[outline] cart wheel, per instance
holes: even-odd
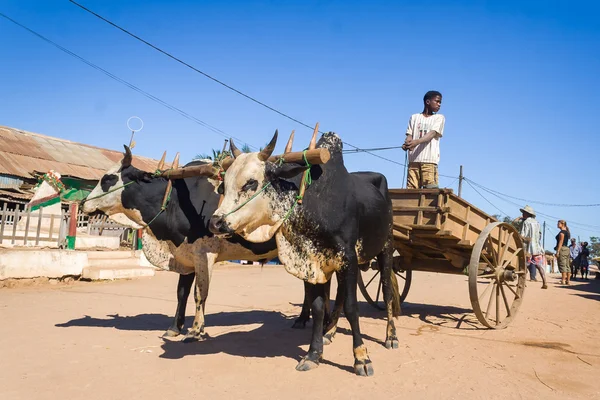
[[[486,226],[479,236],[472,251],[469,267],[469,293],[474,312],[480,322],[487,327],[495,329],[505,328],[515,316],[522,302],[525,286],[526,264],[522,238],[512,225],[502,222],[496,222]]]
[[[383,299],[383,294],[380,270],[370,268],[365,271],[361,270],[358,277],[358,286],[363,296],[368,303],[375,308],[381,310],[386,310],[385,303]],[[412,279],[412,270],[406,270],[404,271],[393,271],[398,279],[398,283],[400,294],[400,303],[403,303],[409,291]]]

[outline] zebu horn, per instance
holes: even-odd
[[[235,145],[232,138],[231,140],[230,138],[230,148],[234,158],[236,158],[240,155],[243,153],[235,146]]]
[[[179,166],[179,162],[180,154],[181,153],[177,152],[171,167],[173,169],[177,169]]]
[[[124,145],[125,153],[124,152],[124,157],[121,163],[123,167],[127,167],[131,165],[132,161],[132,153],[130,148],[126,145]]]
[[[291,134],[288,141],[284,151],[284,154],[289,153],[291,152],[294,138],[295,130],[292,130]]]
[[[164,166],[167,153],[165,150],[164,152],[161,159],[160,160],[157,167],[157,170],[161,170],[164,169]]]
[[[308,149],[311,150],[316,148],[316,141],[317,135],[319,131],[319,123],[317,122],[314,129],[313,133]]]
[[[276,130],[273,137],[267,146],[258,154],[258,158],[262,161],[267,161],[273,152],[275,148],[277,140],[278,134],[278,130]]]
[[[167,204],[170,194],[172,186],[172,180],[169,179],[167,183],[167,184],[161,205],[161,209],[164,209],[167,205]],[[179,160],[180,154],[178,151],[171,166],[171,169],[177,169],[179,165]]]
[[[298,200],[297,199],[298,204],[302,204],[304,195],[306,190],[307,181],[307,177],[310,176],[310,168],[304,172],[304,176],[301,182],[299,193]],[[317,122],[315,126],[311,140],[307,151],[316,150],[316,139],[319,129],[319,123]]]

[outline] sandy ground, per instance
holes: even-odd
[[[471,312],[466,277],[415,272],[412,287],[397,324],[401,344],[398,350],[386,350],[382,343],[385,333],[384,315],[361,302],[361,327],[375,370],[375,376],[367,379],[353,375],[351,338],[345,318],[333,344],[325,348],[324,361],[317,370],[301,373],[293,368],[307,350],[311,329],[294,330],[289,327],[299,312],[303,293],[301,283],[278,267],[224,267],[215,271],[207,311],[207,331],[212,338],[192,344],[159,338],[169,324],[176,305],[175,292],[177,274],[160,272],[153,278],[114,282],[81,282],[0,289],[0,399],[140,399],[193,398],[218,399],[368,399],[389,398],[430,399],[600,399],[600,386],[596,381],[600,376],[600,281],[575,282],[570,288],[557,286],[558,279],[552,276],[550,290],[541,290],[539,283],[528,282],[524,302],[515,321],[501,332],[483,329]],[[194,309],[190,300],[188,314]]]

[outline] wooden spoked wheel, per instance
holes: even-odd
[[[487,327],[495,329],[505,328],[515,316],[522,301],[525,287],[526,273],[526,264],[522,238],[511,224],[500,222],[495,222],[486,226],[479,236],[472,251],[469,267],[469,288],[470,298],[475,314],[480,322]]]
[[[382,310],[386,310],[385,303],[383,297],[383,292],[380,269],[376,268],[370,268],[366,271],[360,270],[358,278],[358,286],[360,291],[367,302],[376,309]],[[409,291],[412,279],[412,270],[406,270],[404,271],[393,271],[396,277],[398,282],[401,303],[404,301]]]

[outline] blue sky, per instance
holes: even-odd
[[[422,110],[422,96],[428,89],[440,90],[444,96],[441,112],[446,116],[445,134],[441,143],[440,174],[456,177],[462,164],[466,178],[506,195],[549,203],[572,204],[600,203],[597,173],[600,166],[595,100],[600,89],[600,6],[593,1],[488,1],[391,1],[369,2],[343,1],[115,1],[81,0],[82,4],[220,80],[310,125],[320,121],[321,129],[338,132],[344,141],[365,148],[401,145],[409,116]],[[126,121],[133,114],[145,120],[134,153],[157,158],[167,149],[170,158],[179,150],[184,161],[223,145],[223,137],[122,85],[0,17],[0,48],[4,57],[0,66],[0,124],[117,150],[130,139]],[[66,1],[2,0],[0,11],[102,68],[211,125],[254,146],[264,145],[277,127],[283,136],[296,129],[297,150],[307,145],[311,131],[236,94],[160,54]],[[576,237],[600,236],[600,208],[562,207],[530,204],[542,213],[566,219]],[[373,170],[385,173],[392,187],[402,187],[402,167],[366,154],[345,155],[348,170]],[[490,214],[501,213],[465,183],[462,196]],[[479,189],[496,207],[512,217],[519,215],[518,207]],[[551,248],[556,231],[554,218],[537,217],[550,225],[545,247]],[[404,163],[404,151],[388,150],[376,154]],[[458,188],[454,178],[441,177],[440,185]]]

